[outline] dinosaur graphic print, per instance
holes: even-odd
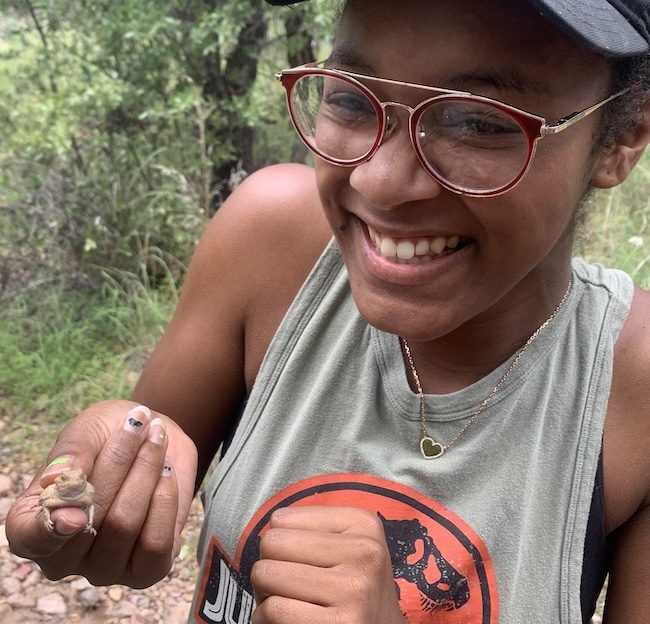
[[[259,557],[259,540],[266,530],[271,513],[281,507],[310,505],[353,506],[376,512],[383,524],[391,559],[396,589],[401,609],[409,624],[498,624],[498,595],[495,575],[488,552],[480,538],[459,518],[436,502],[405,486],[366,475],[345,474],[320,476],[296,483],[276,494],[261,507],[246,527],[232,561],[213,535],[203,569],[199,594],[195,603],[194,618],[199,623],[249,624],[255,607],[250,577],[252,566]]]

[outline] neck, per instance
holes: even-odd
[[[489,310],[467,322],[449,334],[429,342],[409,341],[410,348],[423,390],[426,394],[446,394],[463,389],[487,375],[521,349],[535,332],[550,318],[552,324],[555,310],[565,297],[570,278],[570,270],[567,270],[565,278],[543,288],[536,287],[535,294],[531,295],[530,287],[519,286]],[[411,375],[408,375],[413,390],[417,391]]]

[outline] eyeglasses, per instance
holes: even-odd
[[[279,72],[276,76],[286,90],[289,112],[297,133],[309,149],[324,160],[342,166],[356,166],[369,160],[398,124],[387,109],[402,108],[409,112],[409,134],[419,161],[426,171],[444,187],[455,193],[472,196],[495,196],[506,192],[518,183],[530,167],[538,141],[545,136],[559,133],[631,89],[627,88],[582,111],[574,113],[549,124],[544,118],[491,99],[465,92],[367,76],[341,70],[324,68],[322,61]],[[376,83],[437,93],[413,107],[398,102],[380,100],[365,83]]]

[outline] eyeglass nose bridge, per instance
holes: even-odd
[[[408,111],[409,120],[417,108],[415,108],[403,103],[391,101],[379,102],[384,113],[385,119],[385,126],[381,138],[380,145],[384,143],[384,141],[390,137],[397,126],[397,118],[391,116],[387,109],[390,107],[397,108],[401,108]]]

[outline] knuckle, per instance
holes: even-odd
[[[160,532],[152,530],[141,536],[138,542],[138,548],[146,558],[157,558],[169,556],[172,551],[174,544],[173,535],[165,535],[164,532]]]
[[[162,467],[162,456],[160,455],[153,456],[146,452],[141,452],[133,459],[133,466],[136,470],[144,472],[154,472],[157,476]]]
[[[368,537],[361,537],[356,540],[355,547],[357,552],[358,558],[371,565],[383,565],[385,559],[386,551],[386,546],[375,539]]]
[[[133,450],[119,445],[109,444],[104,448],[105,459],[108,464],[118,467],[127,467],[131,465],[133,461]]]
[[[259,590],[265,587],[265,585],[270,576],[270,562],[264,559],[260,559],[253,564],[250,575],[251,582],[255,588]]]
[[[263,557],[269,557],[272,553],[276,551],[282,540],[283,531],[276,529],[270,529],[260,538],[260,555]]]
[[[257,607],[262,610],[263,621],[276,622],[285,621],[288,609],[286,600],[279,596],[270,596]]]
[[[360,509],[360,521],[368,534],[384,536],[384,531],[383,524],[378,514],[366,510]]]
[[[134,522],[130,518],[122,516],[113,518],[108,522],[105,520],[102,528],[106,527],[110,527],[111,536],[116,542],[121,543],[121,542],[128,543],[132,541],[139,531],[140,527],[139,523]]]

